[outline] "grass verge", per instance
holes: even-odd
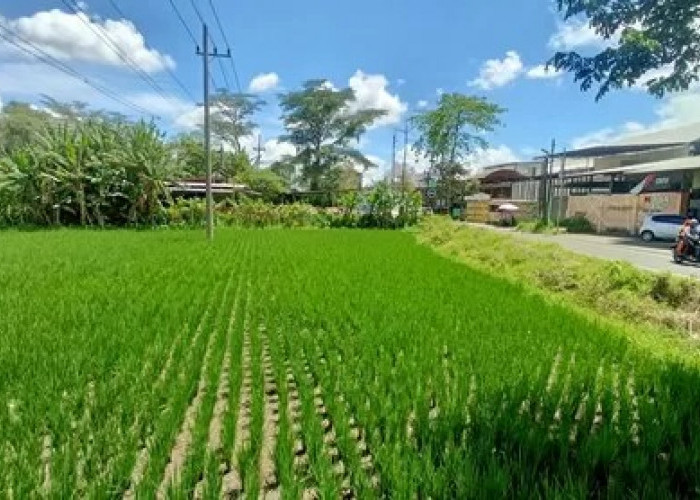
[[[600,260],[570,252],[555,244],[532,242],[514,238],[510,235],[461,225],[445,218],[432,217],[424,220],[416,233],[418,241],[433,248],[441,254],[457,260],[469,266],[518,283],[545,295],[552,301],[561,301],[585,314],[603,317],[616,323],[627,331],[631,339],[657,353],[673,353],[697,363],[700,359],[700,290],[700,281],[674,276],[668,273],[657,273],[641,270],[625,262]]]

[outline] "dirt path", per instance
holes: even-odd
[[[169,461],[164,471],[156,496],[159,500],[168,498],[168,493],[170,488],[179,484],[182,470],[192,446],[193,432],[202,402],[208,389],[207,384],[207,373],[215,342],[219,335],[218,328],[215,324],[215,330],[210,333],[201,367],[197,391],[185,413],[180,431],[171,450]],[[219,309],[225,304],[233,277],[231,273],[224,292]]]
[[[250,445],[251,411],[252,401],[251,343],[248,312],[246,311],[243,329],[242,368],[242,379],[239,400],[239,405],[236,424],[233,450],[230,460],[230,468],[223,478],[221,494],[222,498],[239,498],[244,490],[239,466],[238,458],[244,449]]]
[[[333,473],[340,482],[340,491],[342,499],[350,499],[355,498],[355,494],[351,484],[349,471],[344,461],[338,445],[336,431],[330,414],[324,400],[324,391],[322,386],[314,375],[304,352],[302,350],[301,354],[305,375],[309,385],[313,387],[314,403],[314,407],[320,424],[323,431],[323,451],[332,464]]]
[[[381,483],[380,476],[375,465],[374,458],[368,443],[366,433],[354,415],[352,408],[342,392],[337,387],[335,397],[337,402],[342,411],[342,415],[347,419],[346,422],[351,437],[355,442],[355,447],[360,463],[362,469],[367,476],[368,481],[370,485],[375,491],[379,489]],[[317,360],[321,370],[327,369],[328,363],[326,355],[317,346]],[[350,490],[344,489],[341,494],[350,496],[354,493]]]
[[[231,347],[235,321],[241,293],[242,283],[240,279],[235,298],[230,315],[226,331],[226,340],[225,353],[222,362],[220,376],[217,385],[216,399],[209,427],[206,456],[207,454],[206,462],[212,457],[220,455],[223,448],[223,427],[225,415],[228,410],[229,406],[231,363]],[[206,487],[206,475],[204,472],[201,478],[195,487],[193,495],[195,499],[199,499],[204,498],[204,494]],[[246,309],[249,299],[249,290],[246,296]],[[248,291],[250,288],[250,283],[248,283]]]
[[[75,490],[78,496],[83,496],[88,486],[88,482],[85,476],[85,468],[87,459],[92,455],[92,447],[94,439],[91,427],[92,412],[96,402],[95,383],[91,381],[87,383],[86,396],[86,403],[80,420],[76,425],[77,430],[76,435],[81,436],[84,442],[78,442],[78,456],[76,466],[76,479]],[[83,451],[83,445],[87,448]]]
[[[260,498],[267,500],[276,500],[282,497],[275,462],[275,453],[279,429],[279,395],[274,375],[268,340],[261,327],[263,347],[261,360],[263,369],[264,385],[264,404],[263,413],[264,417],[262,445],[260,460]]]
[[[153,444],[151,441],[152,436],[149,436],[137,456],[130,476],[129,486],[122,497],[125,499],[131,499],[135,497],[136,491],[144,477],[150,456],[150,449]],[[204,328],[212,312],[212,301],[208,299],[206,308],[202,314],[198,323],[194,334],[189,344],[189,358],[194,353],[194,349],[203,333]],[[175,341],[171,348],[167,359],[154,386],[154,391],[160,390],[167,379],[172,365],[172,359],[175,349]],[[132,428],[136,427],[136,420]],[[216,294],[212,293],[210,299]],[[163,412],[168,411],[165,408]],[[180,377],[183,377],[181,372]]]
[[[42,443],[42,450],[41,455],[43,478],[41,490],[42,496],[49,497],[52,489],[52,474],[51,470],[52,460],[52,438],[50,433],[45,433]]]

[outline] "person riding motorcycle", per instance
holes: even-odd
[[[681,253],[686,255],[691,256],[697,260],[700,260],[700,222],[695,218],[686,221],[680,231],[679,235],[681,246]]]

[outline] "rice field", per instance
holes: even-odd
[[[462,498],[510,496],[690,497],[700,495],[700,380],[697,369],[666,361],[632,346],[621,332],[551,304],[521,288],[441,258],[405,232],[246,230],[221,230],[212,246],[197,232],[67,231],[0,234],[0,494],[7,498]]]

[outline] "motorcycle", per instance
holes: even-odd
[[[700,237],[696,236],[688,236],[686,237],[678,237],[675,244],[671,247],[673,260],[676,264],[681,264],[685,262],[700,263]]]

